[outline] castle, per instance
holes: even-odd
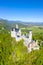
[[[32,40],[32,31],[30,29],[28,36],[28,37],[25,35],[21,35],[21,29],[18,28],[18,26],[17,24],[15,28],[12,28],[11,33],[11,37],[16,38],[16,41],[21,41],[19,40],[24,39],[24,45],[28,48],[28,52],[31,52],[33,48],[34,51],[35,50],[39,50],[38,41],[37,40],[35,41]]]

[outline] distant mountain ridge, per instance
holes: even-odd
[[[10,28],[15,27],[16,23],[17,25],[18,23],[19,27],[25,27],[36,26],[43,26],[43,22],[28,22],[16,21],[11,21],[3,19],[0,18],[0,28],[1,26],[7,28],[8,29],[12,29]]]

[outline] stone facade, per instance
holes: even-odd
[[[11,37],[17,38],[16,39],[16,41],[21,41],[19,40],[24,39],[24,45],[28,48],[28,52],[31,52],[33,48],[35,51],[36,49],[39,50],[39,47],[37,43],[39,43],[37,41],[33,41],[32,38],[32,31],[30,29],[28,36],[28,37],[25,35],[21,35],[21,29],[18,28],[18,26],[17,24],[15,28],[12,28],[11,33]]]

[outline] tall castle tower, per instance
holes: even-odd
[[[19,29],[17,23],[15,28],[12,28],[11,33],[11,37],[16,37],[14,38],[19,37],[21,36],[21,30]]]
[[[16,23],[16,29],[18,29],[18,25]]]
[[[29,31],[29,42],[33,41],[32,40],[32,31]]]
[[[11,33],[11,37],[16,37],[15,29],[13,28],[12,27]]]

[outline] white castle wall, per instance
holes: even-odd
[[[14,28],[12,32],[11,30],[11,37],[17,38],[16,39],[16,41],[21,41],[19,40],[24,39],[24,45],[28,48],[28,52],[31,52],[33,50],[31,49],[38,50],[39,50],[39,47],[36,40],[35,45],[34,47],[34,44],[31,48],[32,43],[32,31],[29,31],[29,37],[28,39],[25,35],[21,35],[21,30],[20,29],[16,32]],[[17,30],[18,29],[18,25],[16,25]],[[30,46],[29,48],[28,45],[30,45]],[[35,47],[36,46],[38,47]],[[30,43],[31,43],[31,44],[30,44]]]
[[[21,31],[20,29],[17,33],[17,36],[21,36]]]
[[[14,28],[12,32],[11,30],[11,37],[15,37],[17,41],[18,40],[19,41],[23,38],[25,42],[25,45],[28,45],[32,40],[32,31],[29,31],[29,38],[28,38],[25,36],[21,36],[21,31],[18,27],[18,25],[16,25],[16,28],[19,29],[17,33]],[[18,36],[20,37],[17,37]]]
[[[11,31],[11,37],[16,37],[16,35],[15,31]]]
[[[15,37],[17,41],[18,39],[19,41],[23,38],[25,42],[25,45],[28,45],[32,40],[32,31],[29,32],[29,38],[24,37],[26,36],[21,36],[21,30],[19,30],[17,34],[15,31],[16,30],[12,31],[11,32],[11,37]],[[21,37],[16,37],[19,35]]]

